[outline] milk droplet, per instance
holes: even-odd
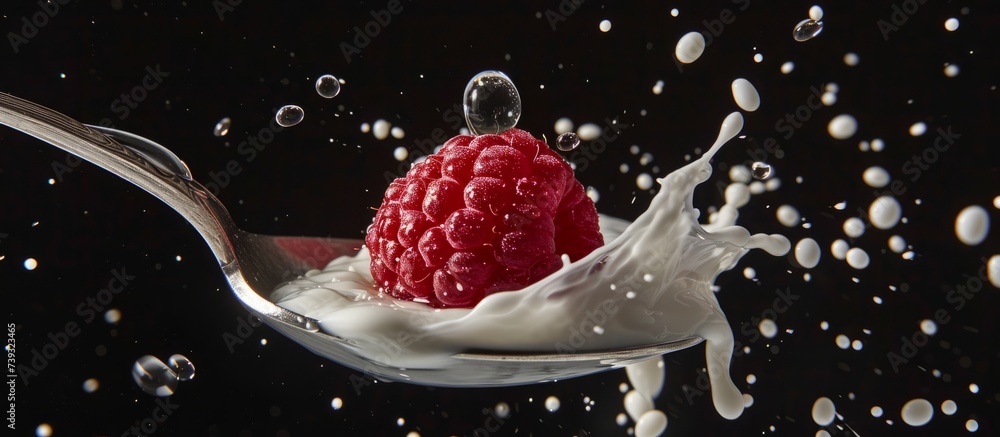
[[[195,368],[192,362],[188,358],[183,355],[175,354],[168,358],[168,364],[180,381],[187,381],[193,379],[195,375]]]
[[[643,414],[637,421],[634,429],[635,437],[658,437],[665,431],[668,422],[666,416],[662,411],[656,410],[651,410]]]
[[[731,88],[735,100],[738,106],[745,111],[752,112],[758,109],[760,104],[760,98],[759,94],[753,85],[747,80],[743,78],[738,78],[732,82]]]
[[[738,164],[731,167],[728,174],[730,178],[733,182],[737,182],[741,183],[746,184],[750,182],[752,178],[751,170],[747,166],[740,164]]]
[[[624,413],[619,413],[616,417],[615,422],[620,426],[625,426],[628,422],[628,416]]]
[[[810,269],[818,265],[821,255],[821,251],[817,242],[811,238],[804,238],[796,244],[794,253],[796,261],[805,268]]]
[[[398,139],[403,139],[405,136],[405,132],[402,128],[398,127],[392,127],[390,130],[390,134],[393,138]]]
[[[672,10],[671,8],[670,14],[672,17],[676,17],[679,15],[679,11],[677,8],[673,8]]]
[[[984,241],[989,231],[990,221],[987,211],[983,207],[976,205],[965,207],[956,217],[955,226],[955,231],[958,238],[961,242],[967,245],[972,246],[978,245]]]
[[[850,347],[850,339],[844,335],[841,334],[835,337],[835,342],[838,347],[842,349],[846,349]]]
[[[889,238],[888,242],[888,246],[893,252],[898,253],[902,253],[906,248],[906,244],[905,239],[898,235],[894,235]]]
[[[871,204],[868,211],[869,219],[874,227],[885,230],[890,229],[896,225],[900,220],[902,212],[900,204],[894,197],[886,195],[887,196],[881,196],[874,200]]]
[[[857,121],[853,116],[846,114],[842,114],[832,118],[828,125],[828,133],[835,139],[841,140],[850,138],[857,132]]]
[[[53,429],[50,425],[46,423],[42,423],[36,427],[35,433],[36,437],[51,437],[53,433]]]
[[[777,335],[778,329],[777,325],[773,320],[765,318],[760,321],[758,325],[758,329],[761,334],[766,338],[773,338]]]
[[[920,322],[920,328],[922,332],[930,336],[936,335],[937,330],[937,324],[933,321],[929,319],[925,319]]]
[[[389,137],[391,126],[389,122],[383,119],[378,119],[380,120],[375,121],[372,127],[372,132],[376,139],[383,140]]]
[[[828,91],[822,94],[820,99],[822,104],[826,106],[832,106],[837,102],[837,98],[836,94]]]
[[[283,127],[288,127],[295,126],[303,120],[304,116],[304,112],[301,107],[294,105],[286,105],[279,109],[275,116],[276,122]]]
[[[844,63],[848,66],[855,66],[859,64],[860,60],[859,56],[856,53],[850,52],[845,55],[843,59]]]
[[[957,411],[957,404],[952,400],[944,400],[941,405],[941,411],[946,415],[954,415]]]
[[[572,132],[566,132],[559,135],[556,140],[556,144],[558,149],[562,151],[571,151],[577,148],[581,144],[580,138],[578,135]]]
[[[958,75],[959,73],[959,67],[954,64],[950,64],[946,66],[944,70],[944,74],[948,77],[954,77]]]
[[[787,227],[793,227],[797,225],[801,217],[798,211],[793,207],[789,205],[781,205],[776,210],[776,217],[781,224]]]
[[[664,81],[662,80],[658,80],[654,85],[652,89],[652,91],[655,95],[659,95],[662,93],[664,85]]]
[[[989,282],[996,288],[1000,289],[1000,255],[992,255],[987,262],[987,273]]]
[[[884,168],[877,166],[872,166],[863,171],[862,177],[863,181],[868,185],[874,188],[880,188],[886,186],[890,181],[890,175]]]
[[[660,393],[663,387],[665,376],[665,368],[662,356],[659,356],[626,366],[626,373],[631,384],[636,390],[651,399],[655,399]]]
[[[735,208],[739,208],[747,204],[750,199],[750,194],[747,185],[738,182],[734,182],[729,184],[724,192],[724,197],[727,205],[730,205]]]
[[[809,8],[808,15],[812,20],[819,21],[823,19],[824,13],[823,9],[819,5],[815,5]]]
[[[139,387],[147,393],[155,396],[164,397],[172,395],[176,390],[179,380],[177,374],[169,367],[156,357],[149,355],[145,355],[136,360],[132,369],[132,375],[133,379]]]
[[[368,123],[362,123],[360,127],[360,131],[363,133],[369,133],[371,130],[371,125]]]
[[[945,21],[944,26],[946,30],[950,31],[954,31],[958,29],[960,24],[958,19],[954,18],[950,18]]]
[[[903,421],[910,426],[918,427],[927,424],[933,416],[934,409],[928,400],[918,398],[909,401],[902,407],[901,414]]]
[[[871,150],[876,151],[874,152],[879,152],[883,151],[885,147],[885,142],[881,139],[877,138],[871,141]]]
[[[839,260],[843,260],[846,258],[846,254],[850,247],[847,242],[841,239],[836,239],[831,245],[831,253],[834,258]]]
[[[872,416],[877,418],[882,416],[883,414],[883,410],[881,407],[877,406],[873,406],[870,410]]]
[[[754,62],[756,63],[760,63],[762,62],[764,58],[762,54],[760,53],[756,53],[753,57]]]
[[[869,255],[863,249],[855,247],[848,250],[846,256],[847,263],[852,267],[859,270],[866,268],[869,264],[870,260]]]
[[[555,412],[559,409],[561,404],[559,399],[554,396],[550,396],[546,398],[544,404],[545,408],[550,412]]]
[[[398,161],[402,162],[408,158],[408,151],[405,147],[399,146],[394,149],[393,154],[394,158]]]
[[[767,179],[771,172],[771,165],[758,161],[753,163],[751,167],[751,173],[753,178],[758,180],[762,180]]]
[[[586,123],[577,128],[577,134],[581,140],[586,141],[590,141],[595,140],[600,137],[601,133],[601,128],[595,124],[591,123]]]
[[[802,42],[809,40],[819,35],[823,28],[823,22],[821,21],[810,19],[806,19],[799,22],[793,29],[792,35],[795,41]]]
[[[851,217],[846,220],[843,224],[843,230],[846,235],[851,238],[857,238],[864,234],[865,230],[865,226],[863,221],[856,217]]]
[[[602,32],[608,32],[611,30],[612,24],[609,20],[602,20],[599,24],[599,30]]]
[[[648,190],[652,188],[653,184],[653,180],[652,176],[647,173],[643,173],[638,175],[636,179],[636,183],[638,188],[642,190]]]
[[[624,396],[624,405],[626,412],[633,420],[637,421],[644,413],[653,409],[653,404],[650,398],[636,390],[631,390]]]
[[[83,384],[83,390],[87,393],[93,393],[98,390],[100,384],[98,380],[94,378],[90,378],[85,380]]]
[[[918,122],[911,125],[908,130],[910,135],[915,137],[920,136],[926,133],[927,127],[925,123],[921,122]]]
[[[105,321],[110,324],[114,324],[118,323],[121,319],[121,311],[117,309],[109,309],[104,316]]]
[[[341,89],[341,84],[337,78],[326,73],[318,78],[315,84],[315,88],[318,94],[323,97],[329,99],[336,97],[339,93]]]
[[[787,74],[791,73],[794,69],[794,63],[790,61],[786,61],[788,62],[783,63],[780,68],[781,73],[786,74]]]
[[[829,425],[833,422],[836,412],[836,408],[832,400],[826,397],[819,397],[814,403],[812,409],[812,417],[815,423],[820,426],[825,426]]]
[[[217,137],[221,137],[226,135],[229,131],[231,126],[231,120],[228,116],[220,120],[215,126],[213,131],[213,135]]]
[[[509,405],[505,402],[499,402],[494,406],[494,411],[497,416],[501,418],[508,418],[511,414],[511,410]]]
[[[746,267],[743,272],[746,279],[753,280],[756,276],[756,270],[751,267]]]
[[[23,263],[24,268],[29,271],[34,270],[38,265],[38,261],[33,258],[27,258]]]
[[[969,391],[974,394],[979,392],[979,387],[977,384],[973,383],[974,384],[969,384]]]
[[[968,432],[974,432],[978,431],[979,425],[977,421],[973,419],[970,419],[966,421],[965,426]]]
[[[554,125],[554,129],[555,133],[560,135],[564,133],[573,131],[574,125],[572,121],[568,118],[564,117],[557,120]]]
[[[689,32],[680,38],[675,48],[675,57],[681,62],[687,64],[694,62],[703,54],[706,44],[704,37],[700,32]]]
[[[331,406],[334,410],[338,410],[342,408],[343,406],[343,400],[338,397],[334,397],[331,402]]]
[[[475,76],[469,81],[464,94],[463,105],[468,128],[473,135],[498,134],[515,127],[521,115],[522,108],[519,94],[511,79],[501,72],[497,71],[483,71]]]

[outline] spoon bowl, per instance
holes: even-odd
[[[337,257],[357,254],[363,244],[363,240],[310,237],[268,236],[247,232],[238,228],[221,202],[192,177],[187,165],[168,149],[152,141],[125,131],[83,124],[65,115],[12,95],[0,93],[0,123],[34,137],[94,164],[141,188],[170,206],[189,222],[208,244],[237,299],[253,316],[319,355],[363,372],[366,376],[386,381],[398,381],[439,386],[500,386],[526,384],[576,377],[623,366],[695,345],[704,340],[698,337],[636,347],[568,353],[551,353],[469,350],[452,355],[447,371],[440,368],[403,369],[368,359],[351,340],[321,331],[318,320],[278,307],[266,297],[280,285],[313,269],[321,269]]]

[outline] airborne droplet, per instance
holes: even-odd
[[[136,360],[132,369],[132,376],[137,385],[147,393],[155,396],[164,397],[172,395],[175,391],[179,382],[177,374],[159,359],[150,355],[145,355]]]
[[[559,135],[556,140],[556,144],[558,149],[562,151],[571,151],[577,148],[580,144],[580,137],[576,134],[572,132],[566,132]]]
[[[278,124],[283,127],[288,127],[295,126],[303,120],[304,116],[304,112],[301,107],[294,105],[286,105],[279,109],[275,117]]]
[[[195,368],[192,362],[184,355],[176,354],[168,357],[168,362],[170,367],[174,372],[180,381],[187,381],[193,379],[195,375]]]
[[[799,42],[803,42],[813,38],[819,35],[823,28],[823,22],[810,19],[805,19],[797,24],[793,30],[793,38]]]
[[[463,101],[463,106],[466,120],[470,131],[473,135],[498,134],[514,127],[517,123],[521,114],[521,100],[518,92],[512,81],[504,73],[497,71],[485,71],[478,74],[471,79],[466,88]]]
[[[317,93],[321,96],[328,99],[332,98],[338,95],[341,89],[341,85],[338,79],[332,75],[326,74],[317,79],[315,86]]]
[[[225,117],[218,122],[215,126],[213,132],[214,136],[219,137],[225,136],[229,132],[231,125],[231,120],[229,117]]]
[[[759,180],[764,180],[770,175],[771,169],[770,165],[762,162],[754,162],[751,168],[752,178]]]

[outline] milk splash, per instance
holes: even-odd
[[[404,381],[409,369],[439,370],[437,380],[416,382],[450,385],[467,376],[451,370],[457,365],[453,354],[476,350],[564,354],[569,362],[574,352],[592,352],[701,338],[706,341],[706,358],[715,406],[722,416],[732,420],[742,413],[744,401],[728,373],[734,346],[733,332],[711,289],[717,275],[732,268],[749,249],[761,248],[773,255],[783,255],[791,248],[788,239],[779,235],[752,234],[735,223],[738,214],[734,205],[723,205],[714,223],[699,225],[700,210],[693,208],[693,189],[712,175],[710,160],[723,144],[737,135],[743,126],[743,116],[736,111],[725,118],[716,142],[702,157],[658,180],[662,187],[645,212],[632,223],[601,216],[601,229],[607,244],[582,259],[565,265],[547,278],[524,289],[490,295],[472,309],[436,309],[414,302],[398,301],[379,295],[370,275],[368,251],[333,260],[324,270],[311,272],[278,288],[270,299],[288,310],[319,320],[321,331],[348,341],[359,356],[376,365],[396,368]],[[471,376],[483,385],[503,375],[512,384],[539,382],[547,378],[509,374]],[[313,342],[306,345],[319,354],[344,363],[343,355]]]

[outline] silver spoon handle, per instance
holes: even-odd
[[[141,148],[137,151],[122,145],[108,136],[65,115],[12,95],[0,93],[0,123],[39,139],[88,161],[132,183],[158,198],[187,218],[206,241],[215,255],[223,264],[231,262],[234,258],[232,250],[226,242],[224,228],[233,222],[228,213],[213,204],[218,202],[206,201],[211,195],[199,184],[191,179],[186,167],[176,156],[161,146]],[[108,130],[111,134],[118,133],[127,134],[120,131]]]

